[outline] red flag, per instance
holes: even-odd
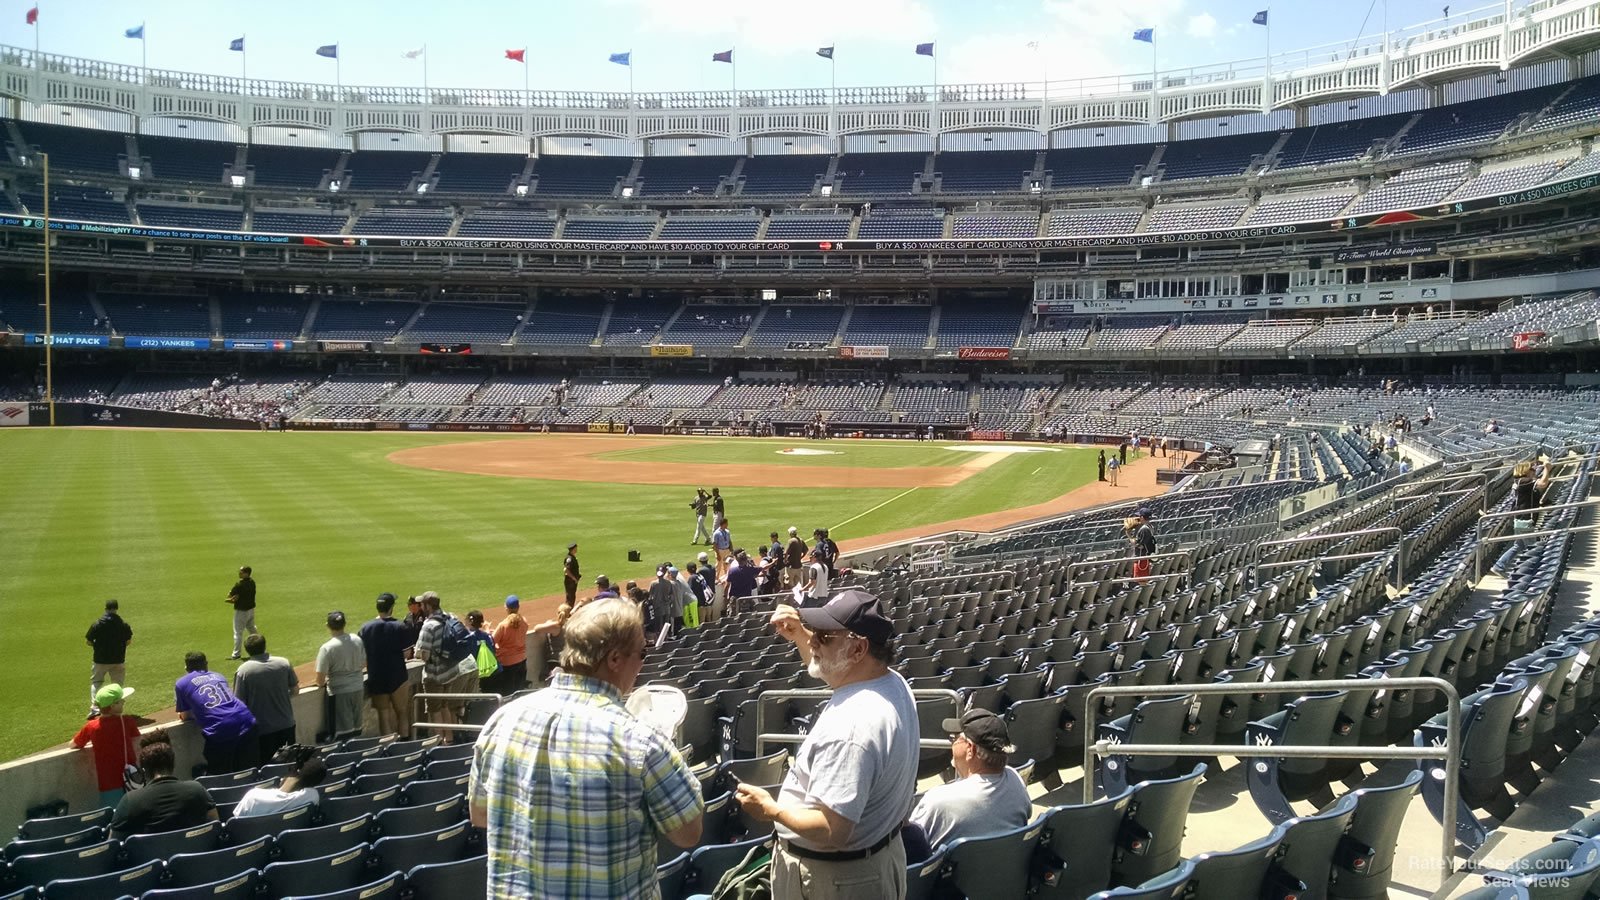
[[[505,58],[518,62],[525,63],[525,58],[526,48],[521,49],[509,49],[505,51]]]
[[[27,11],[25,19],[27,24],[32,25],[36,25],[38,19],[39,11],[37,5]]]

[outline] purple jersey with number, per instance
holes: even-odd
[[[177,681],[175,687],[177,712],[188,712],[199,725],[207,739],[229,742],[241,739],[255,726],[255,720],[251,712],[230,690],[225,676],[205,670],[187,673]]]

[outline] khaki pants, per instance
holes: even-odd
[[[423,693],[474,693],[478,692],[477,673],[475,669],[443,682],[423,679]],[[440,724],[454,724],[459,723],[467,701],[463,700],[425,700],[427,721]],[[448,745],[462,739],[464,733],[449,729],[440,729],[436,731]],[[466,740],[471,740],[469,735]]]
[[[390,693],[370,695],[370,700],[377,716],[380,735],[397,734],[404,739],[411,739],[412,710],[410,701],[412,693],[411,683],[407,681]]]
[[[903,843],[897,837],[882,850],[864,859],[840,862],[827,862],[802,858],[788,853],[780,840],[775,846],[772,864],[772,887],[774,900],[897,900],[906,896],[907,865]]]
[[[99,690],[106,684],[112,684],[125,685],[125,664],[104,664],[92,663],[90,699],[90,713],[98,713],[98,707],[95,701],[95,697]]]
[[[787,589],[791,589],[803,582],[803,569],[800,567],[789,567],[784,570],[785,575],[784,586]]]

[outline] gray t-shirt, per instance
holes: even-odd
[[[918,714],[910,690],[901,674],[891,671],[880,677],[844,687],[834,692],[799,749],[780,790],[779,803],[825,806],[856,825],[845,847],[824,847],[797,837],[793,831],[777,824],[777,836],[806,848],[820,851],[866,849],[903,824],[914,800],[919,752]]]
[[[328,694],[333,695],[360,692],[363,688],[363,668],[365,664],[365,650],[359,638],[346,633],[331,637],[319,648],[315,666],[317,673],[326,675]]]
[[[237,698],[247,706],[255,717],[258,731],[264,735],[295,727],[292,700],[299,688],[298,678],[292,666],[284,658],[265,655],[252,657],[241,664],[235,674],[234,691]]]
[[[911,814],[910,821],[922,828],[933,849],[960,838],[990,835],[1026,825],[1031,820],[1032,807],[1026,786],[1018,774],[1008,766],[998,773],[974,775],[932,788],[924,795]]]

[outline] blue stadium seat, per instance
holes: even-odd
[[[174,887],[147,891],[140,900],[248,900],[257,896],[261,873],[253,869],[211,883],[187,887]]]
[[[433,831],[416,834],[382,837],[372,847],[372,851],[379,863],[379,867],[397,870],[422,864],[454,862],[466,858],[475,841],[472,827],[464,822]]]
[[[340,853],[365,843],[370,839],[372,827],[372,817],[364,815],[344,821],[315,827],[285,829],[277,833],[273,840],[275,858],[284,861],[312,859],[332,853]]]
[[[401,897],[405,879],[399,872],[393,872],[386,876],[366,884],[339,891],[314,894],[294,895],[284,900],[394,900]]]
[[[128,868],[98,876],[54,880],[45,885],[42,895],[43,900],[75,900],[104,897],[136,896],[160,886],[162,875],[162,867],[159,861],[148,861]]]
[[[371,846],[364,844],[354,849],[309,860],[271,863],[260,873],[266,900],[281,900],[285,897],[348,889],[365,883],[368,874],[366,862],[371,850]]]
[[[487,896],[487,857],[481,854],[460,861],[419,865],[409,870],[406,876],[407,887],[415,893],[415,900],[478,900]],[[669,892],[671,873],[662,874],[658,866],[658,881],[662,886],[663,900],[671,900],[677,895]],[[676,862],[686,866],[688,855],[684,853]]]
[[[271,837],[260,837],[254,840],[207,852],[178,854],[166,860],[164,870],[168,885],[172,887],[193,887],[222,881],[227,882],[248,870],[259,870],[269,863],[272,846]]]

